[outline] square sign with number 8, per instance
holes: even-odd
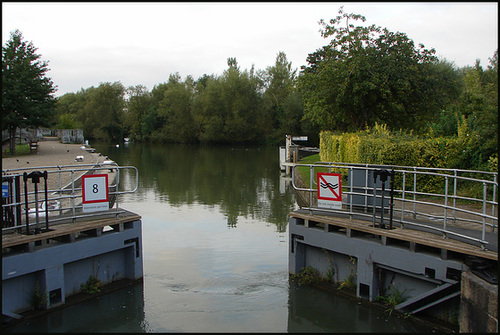
[[[108,191],[108,174],[96,174],[94,175],[88,175],[82,176],[82,202],[84,206],[84,211],[94,211],[105,210],[109,209],[109,205],[108,200],[109,200]]]

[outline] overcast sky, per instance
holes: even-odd
[[[498,4],[494,2],[453,3],[369,2],[269,3],[265,2],[249,3],[115,3],[16,3],[2,2],[2,46],[6,44],[12,31],[19,29],[26,41],[32,41],[44,61],[49,61],[49,75],[58,87],[56,96],[108,82],[121,81],[124,86],[144,85],[150,90],[156,85],[167,81],[170,74],[178,72],[184,78],[190,74],[195,80],[204,74],[220,75],[227,67],[227,57],[236,57],[241,70],[249,70],[253,63],[256,70],[274,65],[277,53],[283,50],[295,69],[306,64],[306,56],[330,42],[320,36],[318,20],[328,20],[336,16],[342,4],[345,12],[365,15],[367,25],[373,24],[404,33],[417,44],[422,43],[428,48],[436,48],[436,55],[460,66],[473,65],[478,58],[485,69],[498,46]]]

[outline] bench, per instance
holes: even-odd
[[[30,141],[30,153],[37,153],[38,151],[38,142],[34,141]]]

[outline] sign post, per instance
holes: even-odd
[[[82,197],[83,211],[86,212],[102,211],[109,210],[109,201],[108,178],[108,174],[95,174],[93,175],[88,175],[82,176]]]
[[[318,198],[318,207],[333,209],[342,209],[342,201],[341,174],[335,173],[323,173],[317,172]]]
[[[8,198],[9,196],[9,186],[8,182],[2,182],[2,198]]]

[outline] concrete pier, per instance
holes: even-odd
[[[90,220],[81,222],[53,225],[50,230],[34,235],[9,234],[2,236],[2,313],[7,316],[15,317],[24,312],[36,308],[49,309],[65,303],[66,298],[82,291],[82,283],[84,286],[91,276],[99,280],[102,285],[125,279],[139,279],[143,277],[142,254],[142,237],[140,216],[127,212],[115,218],[104,218],[94,217]],[[42,306],[33,306],[37,297]]]
[[[497,253],[455,240],[446,239],[430,233],[398,228],[389,230],[372,227],[370,221],[345,218],[332,215],[315,215],[300,210],[290,213],[289,220],[290,247],[289,252],[289,273],[298,274],[302,269],[310,266],[318,270],[322,276],[338,283],[350,281],[355,285],[356,296],[372,302],[378,297],[394,295],[396,291],[404,298],[396,304],[395,309],[403,313],[423,315],[439,319],[458,327],[460,315],[460,301],[462,293],[460,283],[462,276],[469,268],[466,263],[469,256],[496,263],[498,259]]]

